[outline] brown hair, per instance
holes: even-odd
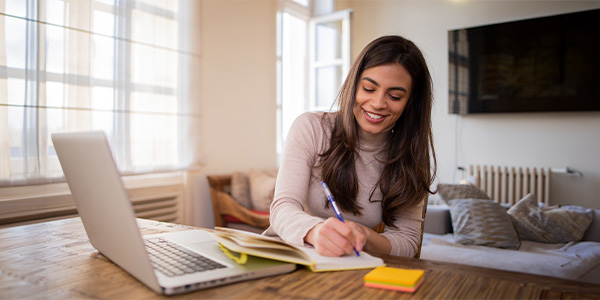
[[[339,110],[335,114],[335,121],[330,140],[330,146],[320,156],[320,162],[322,179],[327,183],[342,210],[359,216],[361,207],[357,203],[358,185],[354,160],[358,143],[358,131],[353,111],[357,87],[362,73],[366,69],[392,63],[402,65],[412,77],[412,85],[410,97],[402,114],[395,124],[387,142],[387,156],[382,162],[385,166],[378,182],[371,191],[370,199],[378,185],[383,195],[382,203],[383,213],[382,218],[386,225],[393,226],[395,212],[403,206],[417,205],[431,192],[430,187],[435,177],[436,161],[431,128],[432,88],[431,77],[422,53],[414,43],[400,36],[383,36],[373,41],[365,47],[354,62],[336,100]]]

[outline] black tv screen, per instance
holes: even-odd
[[[470,28],[452,30],[448,32],[449,49],[449,113],[454,114],[564,111],[600,111],[600,9],[593,10]]]

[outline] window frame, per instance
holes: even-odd
[[[284,112],[283,88],[284,74],[282,70],[283,58],[283,14],[286,13],[306,21],[306,45],[304,62],[305,62],[304,90],[305,98],[303,105],[303,111],[336,111],[335,99],[332,99],[332,107],[318,106],[316,102],[316,72],[320,67],[327,66],[341,67],[341,78],[340,86],[336,90],[338,91],[349,71],[351,62],[351,51],[350,47],[351,27],[351,17],[352,9],[346,9],[318,16],[312,16],[311,13],[314,4],[311,0],[308,7],[304,7],[300,5],[292,0],[279,0],[277,14],[277,40],[276,75],[277,79],[276,88],[276,129],[276,135],[277,160],[278,166],[281,160],[287,132],[284,132],[283,110]],[[318,24],[336,21],[342,21],[341,31],[341,57],[332,61],[322,62],[316,62],[316,29]]]
[[[324,67],[341,67],[342,77],[342,83],[349,71],[350,65],[350,39],[351,35],[350,20],[352,9],[338,11],[325,15],[311,18],[309,22],[309,54],[308,58],[309,62],[309,77],[308,102],[309,110],[322,111],[336,110],[336,106],[318,106],[316,96],[316,82],[317,78],[316,73],[319,68]],[[335,21],[342,21],[341,44],[341,57],[336,59],[329,60],[317,61],[316,54],[317,42],[316,29],[318,24],[333,22]]]

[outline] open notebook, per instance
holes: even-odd
[[[285,242],[278,238],[266,236],[244,231],[227,228],[217,227],[210,233],[213,238],[219,242],[224,252],[239,263],[243,264],[249,255],[254,256],[303,265],[315,272],[341,270],[372,268],[385,265],[383,260],[372,256],[365,252],[361,252],[360,256],[352,255],[340,257],[326,257],[321,255],[313,248],[293,245]]]

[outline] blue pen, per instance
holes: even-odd
[[[322,181],[321,184],[329,201],[333,208],[339,220],[345,223],[345,222],[338,208],[331,192],[328,187],[324,181]],[[354,248],[353,247],[355,254],[356,252],[357,256],[360,256],[358,251]]]

